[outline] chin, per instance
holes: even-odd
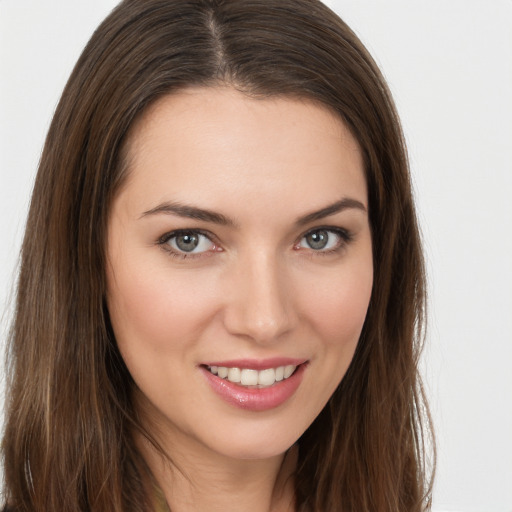
[[[310,425],[310,421],[298,423],[294,418],[290,422],[280,417],[280,421],[251,421],[246,424],[240,423],[234,428],[223,428],[218,424],[214,431],[210,431],[207,438],[203,437],[203,443],[210,449],[226,457],[243,460],[259,460],[272,458],[281,455],[291,448]]]

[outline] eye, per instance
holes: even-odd
[[[296,247],[299,248],[311,249],[315,251],[319,251],[326,252],[337,249],[342,247],[344,243],[349,241],[350,237],[348,233],[345,230],[329,228],[331,229],[324,228],[316,229],[305,234],[297,245]]]
[[[160,240],[160,244],[166,245],[170,252],[184,256],[198,254],[214,250],[216,246],[209,237],[204,234],[197,231],[190,230],[186,231],[178,231],[167,234]]]

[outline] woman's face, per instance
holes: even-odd
[[[366,185],[360,148],[342,122],[326,109],[311,102],[288,98],[253,99],[230,88],[195,88],[167,96],[152,106],[135,126],[128,143],[129,178],[113,203],[109,226],[108,255],[108,306],[119,350],[137,386],[137,406],[156,425],[164,446],[194,447],[235,458],[266,458],[282,453],[292,445],[318,415],[342,379],[353,356],[364,321],[372,289],[373,271]]]

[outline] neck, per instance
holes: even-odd
[[[288,452],[268,459],[248,460],[235,459],[218,454],[199,444],[194,445],[177,443],[160,443],[165,452],[172,455],[172,459],[158,452],[148,441],[141,437],[137,443],[162,492],[169,507],[172,512],[191,512],[208,510],[210,512],[233,512],[241,510],[245,512],[293,512],[294,504],[293,473],[295,469],[297,452],[293,446]]]

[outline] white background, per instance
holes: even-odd
[[[434,501],[435,511],[480,512],[512,512],[512,90],[512,0],[331,0],[328,4],[336,10],[363,40],[382,68],[395,97],[407,137],[421,223],[424,235],[429,277],[430,305],[429,333],[424,366],[438,437],[438,468]],[[8,303],[32,182],[46,131],[65,81],[92,31],[116,3],[112,0],[0,0],[0,311],[5,311],[1,334],[4,341],[9,312]]]

